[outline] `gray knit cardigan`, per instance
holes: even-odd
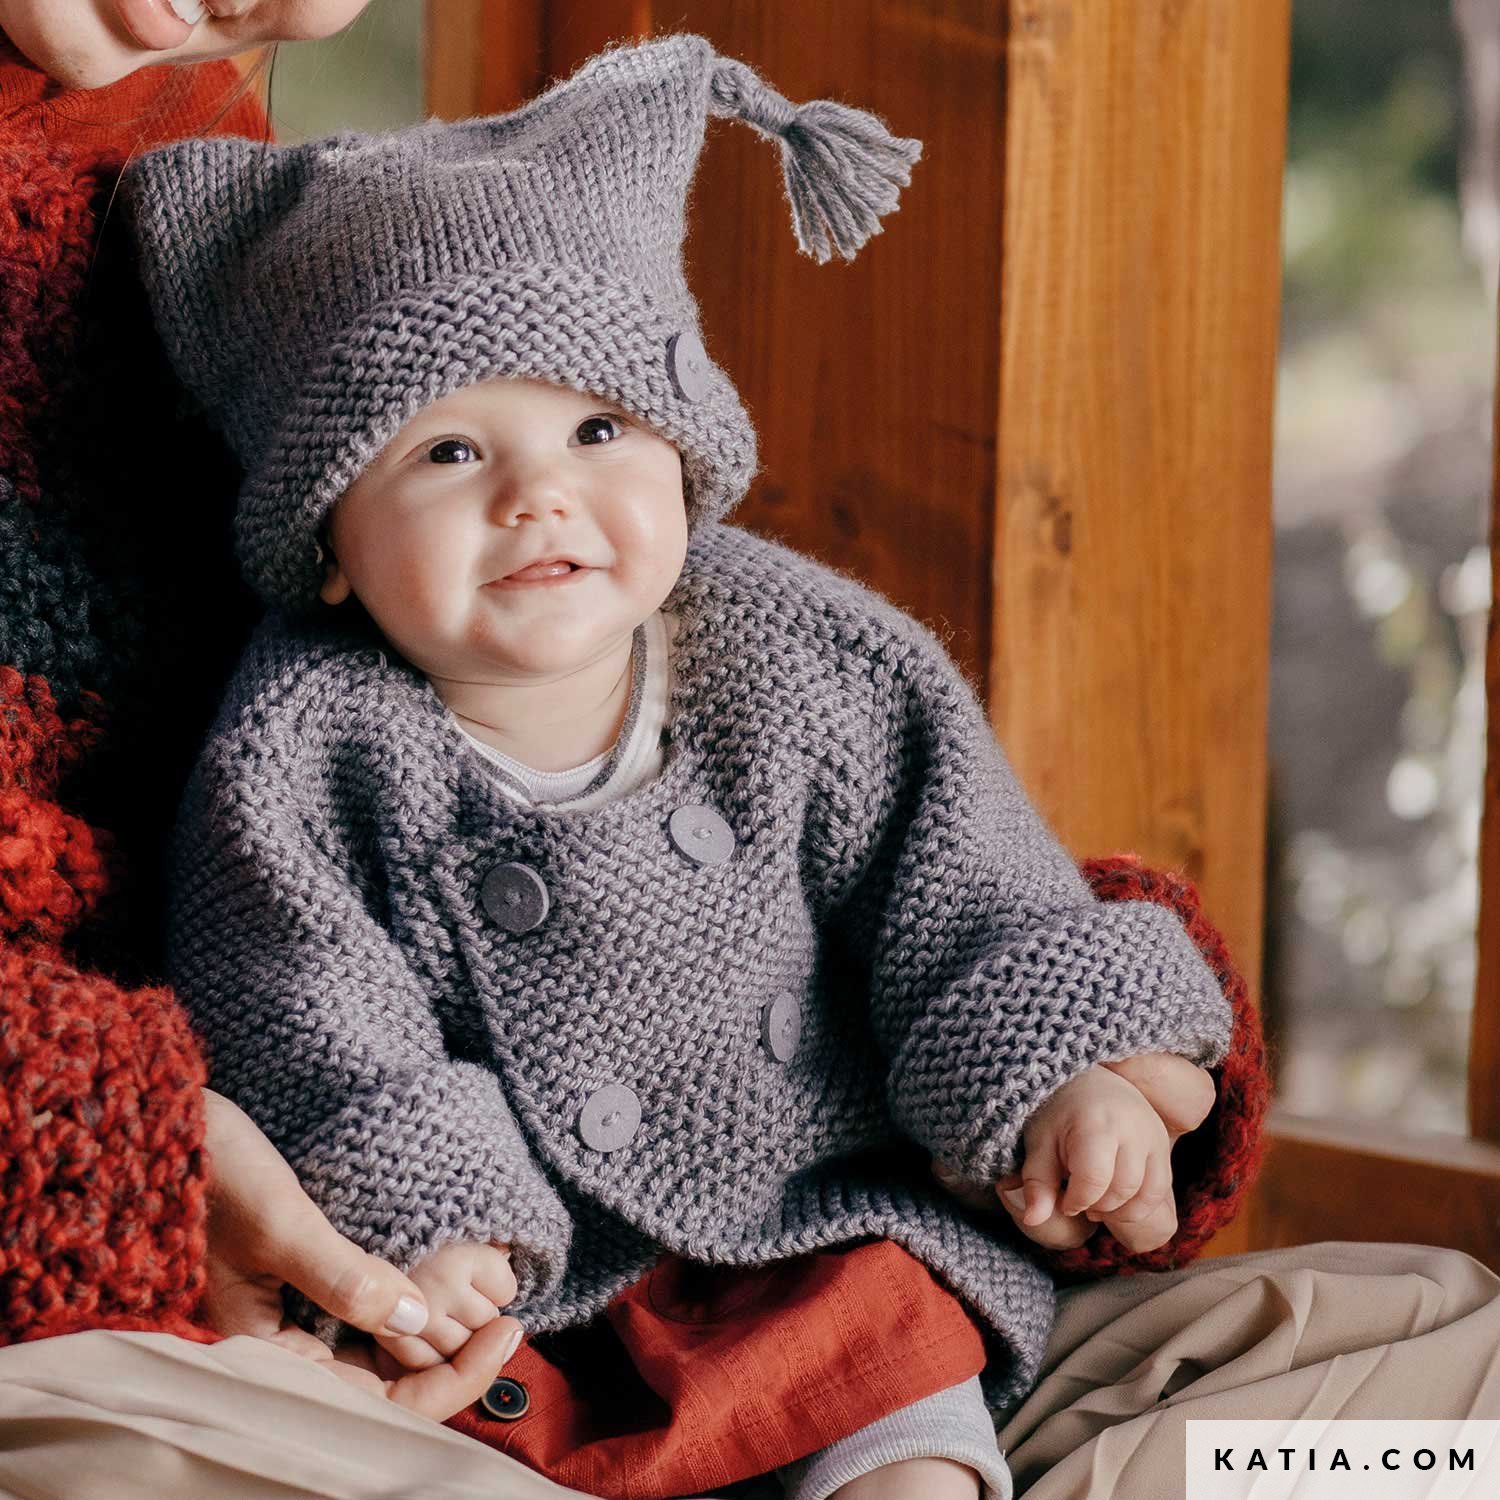
[[[404,1268],[451,1239],[511,1240],[522,1288],[516,1310],[533,1333],[585,1322],[667,1250],[707,1263],[750,1266],[875,1236],[900,1242],[966,1299],[991,1344],[986,1394],[1005,1407],[1034,1380],[1054,1309],[1054,1284],[1004,1218],[976,1219],[930,1181],[929,1152],[976,1180],[1016,1168],[1023,1123],[1057,1087],[1093,1063],[1164,1049],[1211,1067],[1228,1045],[1231,1007],[1174,914],[1155,903],[1100,903],[1021,793],[972,692],[933,634],[870,590],[779,545],[716,523],[697,534],[667,607],[679,616],[667,757],[660,778],[610,805],[573,813],[512,802],[420,673],[345,623],[267,620],[246,652],[185,798],[174,854],[170,974],[209,1048],[213,1082],[257,1120],[340,1231]]]

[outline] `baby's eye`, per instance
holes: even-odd
[[[600,413],[579,423],[575,430],[575,437],[580,445],[598,445],[617,440],[625,432],[625,424],[621,419]]]
[[[476,455],[474,447],[466,440],[458,438],[447,438],[430,445],[424,456],[424,461],[440,464],[461,464],[471,461]]]

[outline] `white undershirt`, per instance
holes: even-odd
[[[526,805],[546,804],[560,809],[587,810],[620,798],[657,777],[663,762],[663,739],[668,723],[671,688],[670,644],[676,629],[676,620],[659,609],[637,628],[632,646],[630,695],[625,720],[613,746],[581,765],[556,771],[542,771],[526,765],[474,736],[455,719],[474,747],[496,772],[495,783],[509,796]]]

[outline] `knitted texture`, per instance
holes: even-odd
[[[1173,1166],[1178,1228],[1170,1241],[1152,1252],[1131,1252],[1102,1229],[1077,1249],[1056,1254],[1052,1262],[1057,1273],[1072,1281],[1112,1273],[1175,1269],[1195,1257],[1212,1236],[1233,1219],[1258,1174],[1264,1151],[1263,1129],[1272,1094],[1259,1016],[1251,1002],[1246,982],[1233,962],[1222,934],[1205,916],[1197,889],[1183,877],[1151,869],[1133,855],[1085,861],[1083,872],[1099,900],[1156,901],[1175,914],[1217,978],[1234,1014],[1229,1048],[1218,1069],[1215,1103],[1202,1126],[1180,1138],[1174,1149]]]
[[[18,944],[0,947],[0,1312],[6,1336],[37,1336],[99,1326],[172,1326],[175,1332],[202,1291],[205,1216],[201,1061],[181,1013],[162,990],[125,991],[96,976],[84,976]]]
[[[70,93],[28,66],[0,37],[0,1344],[92,1327],[155,1329],[206,1339],[189,1321],[203,1278],[206,1164],[202,1152],[202,1064],[181,1012],[165,989],[128,987],[89,969],[94,954],[135,950],[156,920],[132,920],[126,894],[139,902],[171,802],[164,785],[177,718],[169,693],[176,670],[198,650],[177,622],[166,628],[157,575],[183,571],[183,556],[159,545],[159,451],[179,438],[174,395],[140,303],[123,298],[99,238],[118,167],[127,152],[206,125],[239,83],[232,64],[147,70],[108,89]],[[259,105],[247,96],[223,118],[222,128],[265,129]],[[201,572],[221,557],[215,597],[235,593],[226,550],[189,554]],[[217,471],[205,466],[191,498],[200,513]],[[123,879],[124,844],[136,855],[137,877]],[[155,808],[155,836],[141,842]],[[187,453],[208,453],[202,435]]]
[[[1177,917],[1156,902],[1099,902],[1021,794],[973,694],[934,636],[875,593],[788,549],[716,522],[699,529],[667,608],[678,616],[668,755],[660,777],[626,798],[579,814],[519,805],[506,796],[422,675],[342,626],[267,622],[250,647],[186,798],[173,879],[171,973],[211,1052],[214,1081],[256,1118],[339,1229],[404,1266],[451,1238],[502,1238],[516,1245],[525,1323],[536,1332],[586,1321],[666,1249],[708,1263],[750,1266],[873,1235],[897,1241],[941,1275],[981,1317],[991,1339],[990,1394],[1003,1404],[1032,1381],[1051,1319],[1053,1284],[1013,1233],[975,1221],[930,1179],[929,1152],[971,1179],[992,1179],[1017,1166],[1022,1124],[1058,1086],[1094,1063],[1164,1049],[1213,1066],[1230,1042],[1231,1008]],[[529,931],[508,929],[485,889],[496,868],[520,863],[546,887],[551,908]],[[602,1148],[590,1143],[590,1101],[624,1088],[641,1110],[640,1128]],[[707,808],[732,838],[722,858],[696,859],[674,813]],[[766,1026],[791,1008],[801,1040],[777,1049]]]
[[[92,738],[87,720],[65,725],[57,713],[45,681],[37,675],[25,680],[14,667],[0,667],[0,936],[55,944],[96,907],[106,887],[105,856],[108,840],[53,801],[64,765],[83,756]]]
[[[632,412],[680,449],[691,524],[721,516],[743,495],[756,466],[753,428],[729,379],[707,360],[681,258],[687,197],[711,113],[739,118],[779,143],[795,230],[808,253],[853,255],[895,205],[920,143],[893,138],[873,116],[824,100],[794,108],[741,63],[718,57],[707,40],[687,34],[609,51],[515,113],[373,135],[351,132],[299,146],[269,148],[237,141],[191,141],[134,162],[123,183],[159,328],[183,382],[224,433],[248,473],[237,516],[238,549],[250,582],[270,602],[290,607],[314,601],[321,576],[314,557],[318,530],[334,503],[404,423],[433,400],[498,375],[542,379],[600,396]]]

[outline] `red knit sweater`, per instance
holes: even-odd
[[[114,178],[128,154],[195,131],[264,135],[266,119],[248,94],[213,122],[239,78],[229,63],[145,70],[106,90],[62,92],[0,41],[0,1343],[98,1326],[163,1329],[204,1339],[190,1320],[203,1283],[206,1168],[201,1097],[205,1065],[169,992],[148,982],[158,971],[157,860],[179,786],[251,614],[227,549],[235,468],[218,442],[186,413],[154,340],[109,206]],[[1175,906],[1220,974],[1238,1018],[1213,1117],[1177,1149],[1180,1232],[1164,1250],[1132,1258],[1104,1233],[1057,1262],[1061,1275],[1173,1265],[1191,1256],[1237,1207],[1254,1171],[1267,1092],[1258,1021],[1217,937],[1188,887],[1123,858],[1088,867],[1101,896],[1146,896]]]
[[[91,957],[119,977],[151,971],[152,943],[135,944],[121,894],[119,844],[101,829],[140,831],[148,817],[160,818],[187,746],[141,780],[147,802],[133,818],[120,792],[153,756],[142,727],[203,712],[198,696],[166,715],[170,670],[182,657],[164,627],[164,604],[183,592],[161,587],[164,574],[205,564],[193,529],[171,525],[180,497],[158,495],[173,478],[177,399],[115,249],[100,241],[112,184],[128,153],[206,128],[240,83],[232,64],[147,69],[106,90],[64,91],[22,60],[0,37],[0,1342],[99,1326],[167,1329],[197,1337],[188,1320],[203,1283],[205,1203],[201,1059],[179,1011],[165,990],[104,979]],[[213,129],[260,135],[267,125],[257,100],[244,94]],[[183,446],[220,480],[216,500],[232,496],[225,459],[202,437]],[[133,913],[151,906],[148,879]],[[161,551],[151,567],[139,567],[145,550]],[[148,505],[169,520],[141,522]]]

